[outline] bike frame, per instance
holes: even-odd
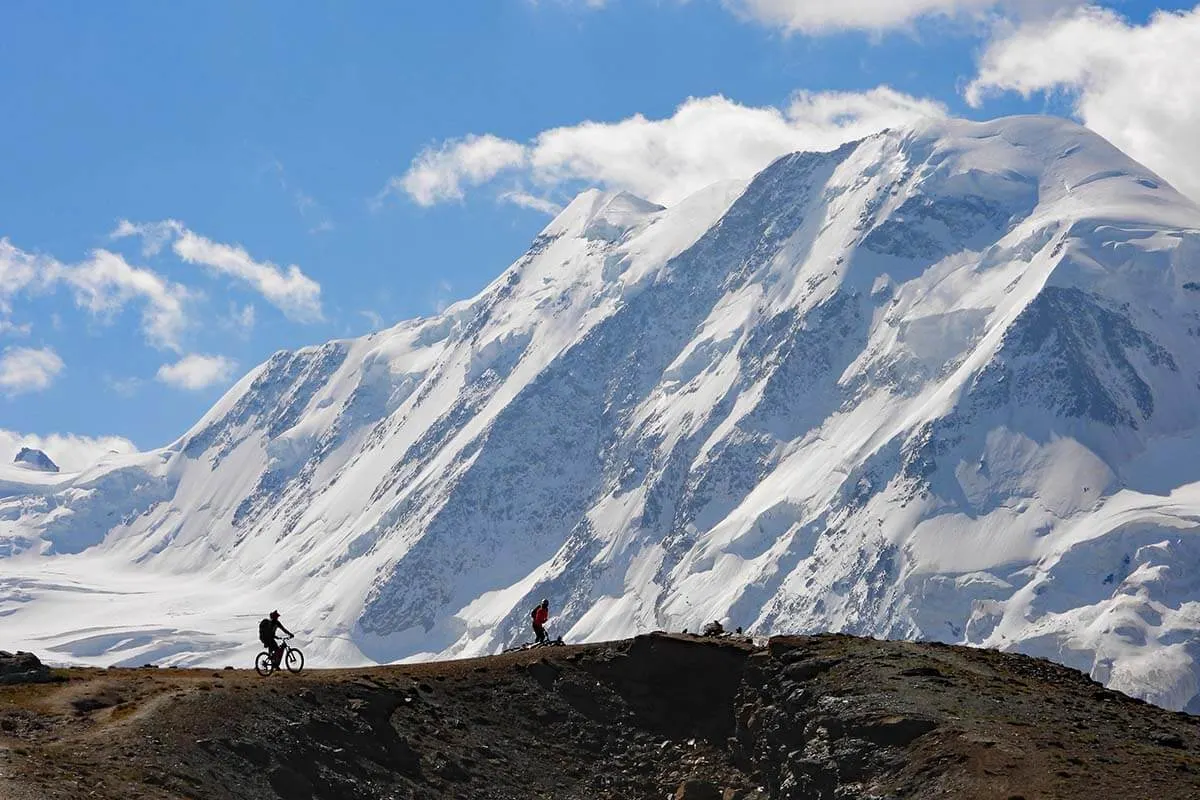
[[[280,670],[286,669],[290,672],[298,673],[303,669],[304,655],[298,648],[293,647],[288,643],[292,636],[275,640],[278,647],[278,659],[274,658],[273,648],[269,648],[259,653],[255,660],[255,670],[264,677]],[[290,658],[294,652],[298,657],[299,667],[293,670],[289,664]],[[266,672],[259,668],[259,662],[266,655]]]

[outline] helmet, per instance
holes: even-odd
[[[277,610],[273,610],[270,614],[270,618],[273,619],[277,619],[280,615],[278,611]]]
[[[549,603],[548,599],[544,598],[543,598],[541,602],[542,607],[543,606],[547,606],[548,608]]]

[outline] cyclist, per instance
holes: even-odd
[[[540,644],[545,642],[548,637],[544,627],[549,618],[549,604],[548,599],[543,599],[539,605],[531,612],[532,621],[532,625],[536,638],[536,643]]]
[[[273,667],[277,669],[284,650],[283,645],[275,639],[277,631],[282,631],[289,636],[293,635],[279,620],[280,615],[277,610],[273,610],[268,617],[260,621],[259,628],[260,640],[271,655]]]

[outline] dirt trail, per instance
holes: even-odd
[[[1080,674],[1048,662],[992,652],[831,636],[773,639],[766,650],[743,641],[652,635],[625,642],[549,649],[454,662],[260,677],[242,670],[68,670],[62,683],[0,688],[0,798],[108,798],[121,800],[239,798],[470,798],[683,798],[708,800],[968,797],[995,798],[1200,798],[1200,727],[1196,718],[1170,713],[1106,690]]]

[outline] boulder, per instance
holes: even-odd
[[[6,651],[0,651],[0,684],[40,683],[51,682],[55,680],[49,668],[42,664],[34,653],[22,652],[10,653]]]

